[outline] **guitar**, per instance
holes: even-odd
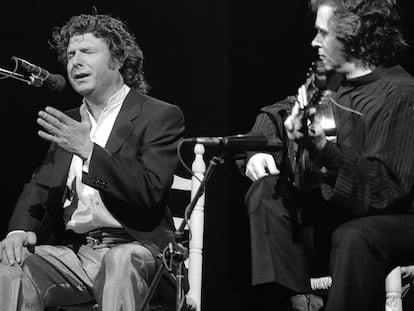
[[[308,73],[306,81],[299,89],[296,99],[299,103],[300,108],[303,112],[303,132],[307,133],[309,124],[311,124],[314,117],[318,117],[322,127],[328,140],[336,140],[336,126],[330,101],[330,97],[332,96],[331,85],[328,80],[326,71],[322,61],[319,60],[314,62]],[[307,150],[293,141],[291,148],[290,155],[295,187],[299,189],[303,189],[311,184],[306,179],[306,169],[309,165],[308,154]],[[316,114],[312,116],[309,113],[309,109],[313,107],[316,108]],[[338,85],[336,87],[340,84],[335,81]]]

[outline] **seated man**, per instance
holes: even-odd
[[[84,98],[80,107],[64,113],[50,106],[39,112],[37,122],[42,128],[38,135],[51,143],[46,159],[33,175],[31,181],[25,185],[9,223],[8,235],[0,244],[0,298],[2,311],[22,310],[39,311],[47,307],[80,304],[96,300],[100,310],[138,310],[156,271],[156,255],[174,240],[172,218],[167,207],[169,190],[177,163],[176,149],[184,130],[184,118],[179,108],[146,95],[147,85],[143,75],[143,54],[135,39],[121,20],[105,15],[76,15],[53,33],[54,43],[60,59],[66,67],[69,80],[74,90]]]
[[[310,260],[315,253],[320,268],[322,263],[328,263],[333,282],[328,294],[326,311],[384,310],[385,300],[384,279],[394,266],[414,262],[414,79],[397,62],[397,56],[406,46],[399,27],[399,11],[394,0],[310,0],[310,6],[316,14],[315,26],[317,33],[312,42],[326,70],[343,75],[345,79],[331,97],[324,98],[324,104],[332,108],[337,134],[328,141],[320,107],[309,107],[306,102],[310,94],[305,85],[301,87],[298,96],[263,109],[251,131],[253,135],[279,136],[286,146],[279,154],[252,153],[240,162],[246,176],[254,182],[246,198],[249,209],[252,239],[253,284],[277,284],[293,297],[310,292],[309,274],[320,272]],[[305,247],[308,235],[303,234],[303,230],[313,226],[313,247]]]

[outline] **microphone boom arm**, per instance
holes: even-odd
[[[0,69],[0,74],[4,76],[4,78],[8,78],[8,77],[21,81],[25,82],[29,85],[37,87],[42,85],[43,84],[42,80],[32,75],[30,77],[14,72],[1,68]]]

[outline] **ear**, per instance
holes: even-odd
[[[120,70],[123,66],[127,57],[124,55],[123,55],[119,58],[118,58],[115,60],[117,65],[118,70]]]
[[[117,58],[113,57],[112,57],[109,62],[109,67],[111,70],[115,70],[119,71],[122,67],[123,65],[123,61]]]
[[[117,60],[116,63],[117,69],[120,70],[123,66],[123,62],[119,60]]]

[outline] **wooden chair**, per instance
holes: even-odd
[[[386,294],[385,311],[402,311],[402,299],[409,287],[402,287],[402,280],[401,269],[414,269],[414,266],[402,267],[398,266],[391,271],[387,276],[385,280],[385,290]],[[326,276],[322,277],[316,278],[311,278],[310,282],[312,290],[325,290],[329,289],[332,283],[332,279],[331,276]]]

